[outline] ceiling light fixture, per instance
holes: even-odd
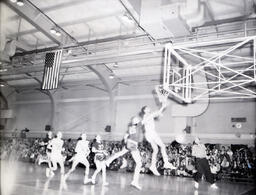
[[[4,83],[0,83],[0,87],[4,87],[5,86]]]
[[[15,3],[18,1],[16,0],[10,0],[10,2]]]
[[[122,16],[122,20],[126,22],[132,22],[133,21],[131,17],[131,15],[130,17],[128,13],[124,13]]]
[[[113,65],[114,68],[118,68],[119,66],[117,62],[116,61]]]
[[[115,77],[115,76],[112,72],[109,76],[109,79],[114,79]]]
[[[59,37],[60,35],[61,37],[61,33],[58,31],[56,31],[55,35]]]
[[[51,28],[50,31],[52,34],[56,34],[56,30],[53,28]]]
[[[22,0],[17,0],[17,5],[19,6],[23,6],[24,5],[24,1]]]
[[[59,37],[60,35],[61,37],[61,32],[56,28],[54,27],[50,29],[50,32],[55,35]]]

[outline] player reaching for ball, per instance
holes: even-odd
[[[152,150],[153,148],[152,159],[150,169],[153,173],[153,174],[158,176],[160,175],[156,167],[158,149],[158,145],[160,148],[164,163],[164,168],[175,169],[177,169],[168,161],[168,157],[166,151],[166,147],[165,145],[162,141],[160,137],[157,133],[155,129],[155,118],[156,118],[160,117],[167,106],[167,101],[168,93],[164,90],[160,91],[160,87],[156,88],[156,92],[158,96],[158,98],[161,104],[161,108],[157,111],[152,112],[148,106],[144,106],[141,110],[142,114],[142,123],[144,127],[144,133],[146,140],[151,144]]]

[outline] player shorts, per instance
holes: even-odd
[[[52,153],[51,152],[50,160],[53,161],[63,161],[63,156],[61,154],[55,153],[56,154]]]
[[[106,155],[102,153],[97,153],[95,156],[95,160],[102,161],[106,159]]]
[[[137,150],[138,144],[139,143],[133,140],[127,139],[126,148],[131,151],[133,151]]]
[[[82,154],[76,154],[74,158],[76,161],[84,163],[84,162],[88,161],[87,158],[87,156]]]

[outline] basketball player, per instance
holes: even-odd
[[[131,185],[137,188],[137,189],[141,190],[141,186],[139,184],[139,176],[142,164],[141,160],[141,156],[139,151],[138,148],[138,144],[140,141],[140,132],[142,128],[141,125],[140,121],[138,117],[133,117],[131,123],[131,124],[128,128],[128,130],[124,137],[124,139],[125,147],[120,151],[116,153],[107,160],[106,161],[106,165],[109,166],[112,161],[116,159],[130,151],[133,159],[134,159],[136,165],[135,167],[133,179],[131,183]]]
[[[203,173],[204,174],[207,182],[211,183],[211,188],[215,188],[214,189],[218,188],[214,182],[214,178],[212,173],[211,172],[209,164],[207,159],[206,158],[206,149],[205,145],[201,143],[199,138],[195,138],[194,144],[192,147],[192,156],[195,156],[196,158],[196,167],[197,173],[196,173],[194,178],[195,182],[195,188],[198,189],[199,187],[199,181],[202,177]]]
[[[105,163],[106,157],[108,154],[106,150],[105,151],[104,146],[102,142],[101,137],[102,136],[98,135],[97,134],[96,139],[92,146],[92,152],[94,152],[95,153],[94,162],[96,166],[96,169],[93,175],[92,176],[91,180],[93,184],[95,184],[97,175],[101,170],[102,172],[102,184],[103,186],[107,186],[108,184],[108,182],[106,182],[106,165]]]
[[[45,162],[48,163],[48,164],[50,168],[50,158],[51,150],[49,146],[52,139],[53,139],[53,135],[52,131],[49,131],[46,136],[46,137],[40,145],[45,147],[46,155],[47,156],[44,156],[40,157],[38,161],[38,165],[42,165],[40,164]]]
[[[156,89],[157,94],[160,102],[161,102],[162,106],[161,107],[158,111],[152,112],[148,106],[144,106],[141,110],[143,116],[142,117],[142,123],[144,127],[144,133],[146,140],[150,143],[153,150],[152,157],[151,165],[149,169],[151,170],[153,174],[158,176],[160,175],[156,167],[158,149],[158,145],[160,148],[164,163],[164,168],[175,169],[177,169],[168,161],[168,157],[166,151],[166,147],[159,136],[155,130],[155,124],[154,120],[162,115],[162,113],[167,106],[167,96],[164,97],[165,94],[160,94],[159,89]]]
[[[88,156],[90,152],[89,145],[89,141],[86,140],[87,137],[85,133],[84,132],[81,136],[81,140],[78,141],[76,146],[75,151],[76,153],[72,159],[73,162],[72,165],[71,169],[65,174],[64,179],[66,180],[70,175],[76,168],[76,166],[80,163],[84,165],[85,167],[85,173],[84,182],[85,184],[88,183],[89,167],[89,163],[87,159]]]
[[[61,153],[62,152],[64,148],[63,147],[64,141],[62,139],[62,134],[63,133],[59,132],[57,133],[57,137],[53,139],[52,140],[49,145],[49,147],[52,151],[50,156],[50,160],[52,164],[53,165],[46,169],[46,173],[47,177],[52,176],[54,175],[54,171],[57,170],[57,164],[59,164],[61,169],[61,174],[64,174],[64,159]]]

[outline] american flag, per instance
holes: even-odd
[[[46,90],[47,89],[56,89],[58,86],[59,76],[60,66],[62,55],[62,50],[56,50],[58,51],[47,53],[46,52],[45,61],[44,73],[43,76],[42,89]]]

